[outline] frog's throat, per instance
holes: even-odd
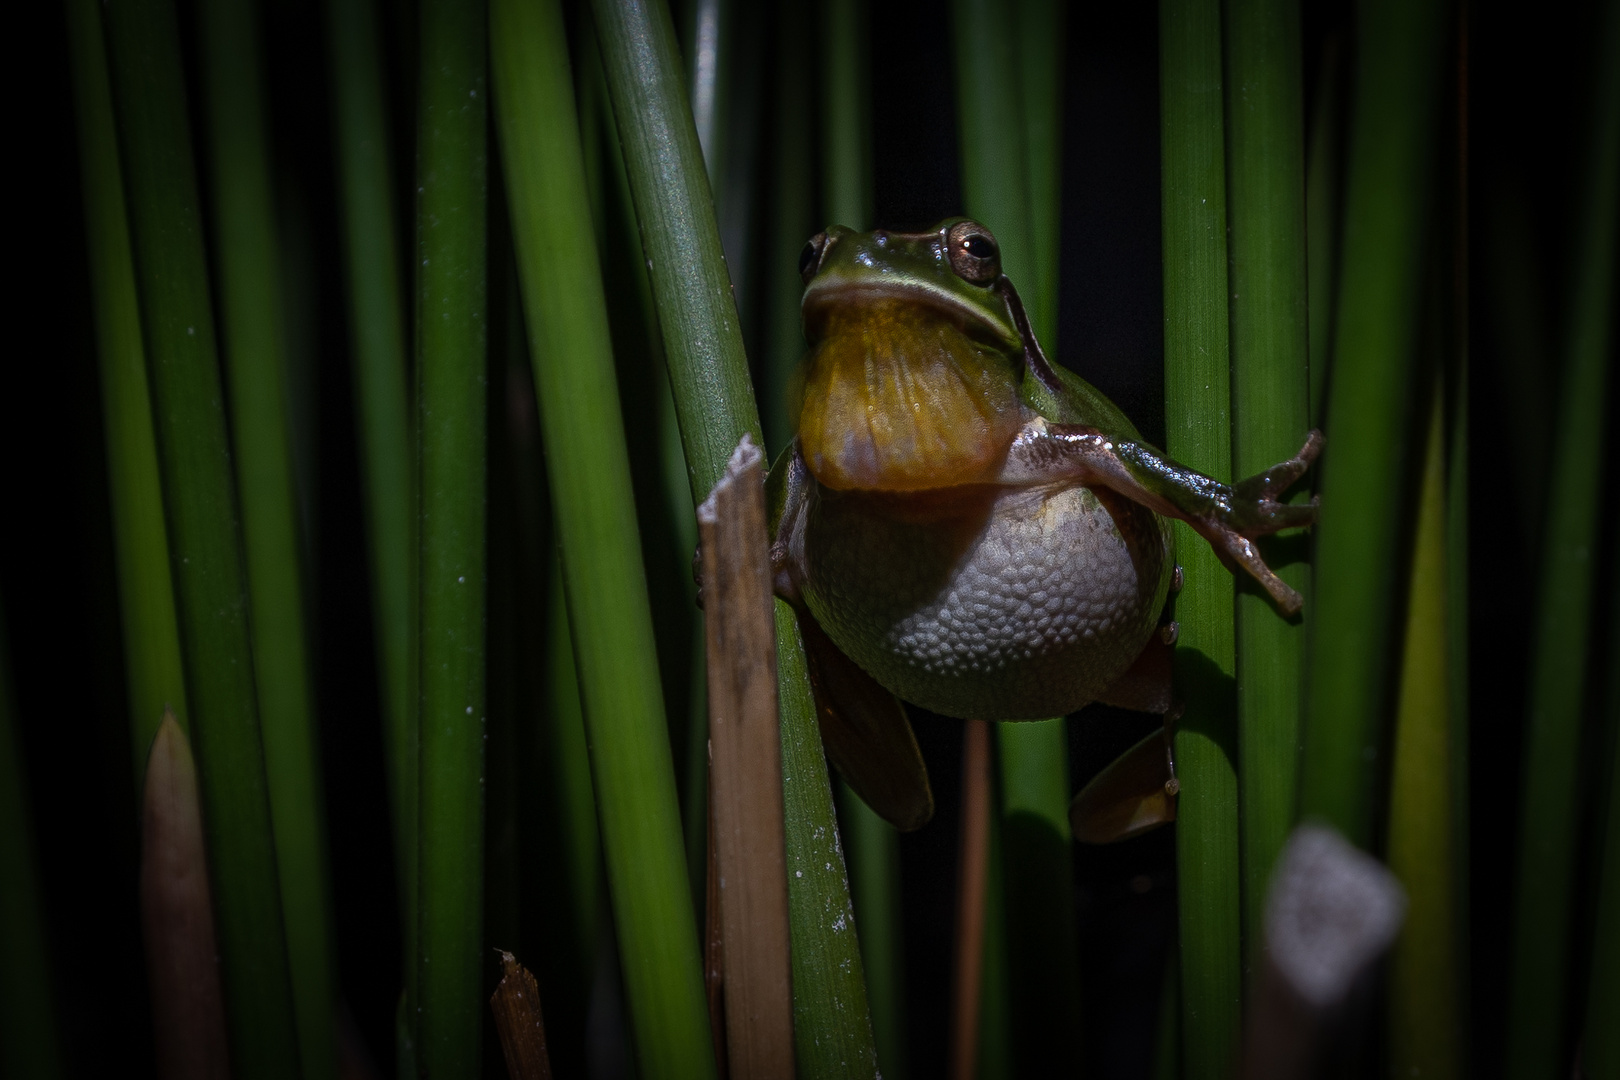
[[[828,312],[822,337],[808,362],[799,435],[806,466],[821,484],[836,490],[914,491],[993,481],[1023,420],[1018,393],[1019,358],[971,339],[952,321],[927,308],[890,299]]]

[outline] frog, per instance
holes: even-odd
[[[920,233],[830,226],[807,242],[800,259],[803,329],[810,349],[802,369],[797,431],[765,479],[773,588],[796,614],[825,748],[832,763],[867,804],[902,831],[918,828],[933,816],[933,795],[903,701],[947,717],[992,721],[1038,720],[1067,715],[1095,701],[1171,715],[1170,658],[1175,626],[1163,619],[1168,597],[1180,585],[1170,521],[1185,521],[1231,571],[1251,575],[1285,617],[1299,613],[1302,598],[1266,564],[1256,538],[1313,523],[1317,503],[1283,500],[1322,450],[1321,434],[1312,430],[1295,457],[1231,485],[1185,467],[1146,442],[1122,410],[1079,376],[1047,359],[1003,262],[996,236],[978,221],[956,216]],[[1153,778],[1155,754],[1172,777],[1163,788],[1174,796],[1173,765],[1149,738],[1106,775]],[[1132,834],[1173,814],[1173,808],[1121,817],[1108,795],[1090,799],[1116,820],[1101,838]]]

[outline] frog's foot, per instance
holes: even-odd
[[[1225,484],[1173,461],[1145,443],[1111,436],[1096,428],[1082,425],[1049,424],[1039,419],[1025,428],[1011,447],[1000,481],[1009,484],[1041,484],[1067,478],[1089,486],[1106,487],[1164,516],[1184,520],[1207,541],[1228,568],[1242,567],[1264,587],[1285,615],[1297,614],[1303,599],[1269,569],[1253,540],[1257,537],[1314,522],[1317,504],[1288,505],[1278,497],[1303,474],[1322,448],[1322,435],[1313,431],[1297,456],[1236,485]]]
[[[1073,837],[1082,843],[1103,844],[1128,839],[1175,820],[1180,783],[1175,773],[1172,736],[1174,720],[1180,716],[1179,705],[1166,713],[1163,729],[1149,733],[1084,786],[1071,802],[1070,821]]]
[[[1318,501],[1314,498],[1307,504],[1293,505],[1279,501],[1279,497],[1299,479],[1319,455],[1324,441],[1320,431],[1312,430],[1308,435],[1305,444],[1294,457],[1232,485],[1232,522],[1242,534],[1251,538],[1291,528],[1308,526],[1315,521]]]

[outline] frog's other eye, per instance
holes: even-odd
[[[808,242],[801,253],[799,260],[799,272],[804,283],[808,285],[818,269],[821,257],[826,246],[826,233],[819,233]]]
[[[961,221],[952,226],[947,235],[947,248],[951,266],[955,273],[968,282],[979,285],[990,285],[1001,276],[999,248],[993,235],[983,226],[971,221]]]

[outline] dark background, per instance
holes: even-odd
[[[13,119],[22,135],[10,172],[24,197],[12,219],[14,344],[0,374],[6,508],[0,522],[0,588],[68,1059],[72,1075],[146,1075],[151,1053],[135,897],[135,807],[73,120],[61,11],[28,4],[13,13],[22,60]],[[1455,174],[1458,102],[1452,71],[1433,246],[1448,242],[1440,223],[1467,222],[1472,374],[1470,873],[1473,1075],[1494,1076],[1501,1049],[1526,658],[1566,292],[1564,281],[1592,36],[1592,4],[1556,2],[1525,8],[1483,3],[1467,7],[1468,174],[1460,185]],[[399,984],[398,936],[347,349],[321,17],[309,0],[266,4],[274,134],[288,235],[289,275],[300,281],[291,322],[295,418],[312,452],[298,463],[307,517],[316,673],[342,988],[354,1038],[382,1075],[392,1074],[392,1017]],[[1065,96],[1060,359],[1112,396],[1153,441],[1163,443],[1156,36],[1153,4],[1071,6]],[[1074,849],[1086,1051],[1093,1077],[1147,1076],[1165,961],[1175,930],[1174,833],[1170,828],[1115,847]],[[872,29],[876,220],[885,227],[923,226],[960,210],[950,38],[937,3],[873,0]],[[917,729],[940,806],[935,822],[902,842],[911,1075],[941,1075],[946,1047],[961,741],[959,723],[918,716]],[[1099,707],[1070,718],[1071,774],[1077,787],[1154,721]],[[1351,55],[1348,3],[1306,5],[1306,89],[1314,100],[1328,43]],[[399,18],[390,47],[398,98],[408,99],[410,20]],[[396,147],[409,147],[410,119],[400,117]]]

